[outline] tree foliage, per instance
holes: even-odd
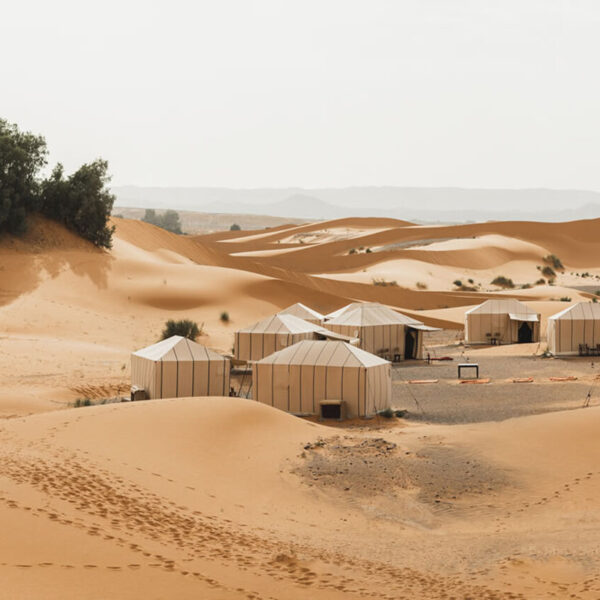
[[[177,211],[170,209],[166,210],[163,214],[157,214],[154,209],[146,209],[144,216],[141,221],[143,221],[162,228],[173,233],[182,234],[181,224],[179,215]]]
[[[101,247],[110,248],[114,227],[109,227],[108,223],[114,201],[114,197],[106,187],[110,179],[107,174],[108,162],[99,159],[89,164],[85,164],[69,177],[65,177],[63,166],[59,163],[53,171],[51,177],[42,184],[41,204],[40,209],[45,216],[60,222],[97,246]]]
[[[47,151],[46,143],[43,137],[19,130],[17,126],[0,119],[0,233],[22,234],[26,230],[27,216],[33,212],[40,212],[49,218],[60,222],[97,246],[109,248],[114,228],[108,226],[114,199],[106,187],[109,181],[107,161],[99,159],[89,164],[85,164],[69,177],[65,178],[62,165],[58,164],[49,179],[41,180],[40,171],[46,165]]]
[[[14,125],[0,118],[0,233],[5,232],[16,234],[21,234],[26,230],[26,215],[36,208],[40,182],[38,177],[40,169],[46,164],[47,148],[44,138],[28,132],[22,132]]]

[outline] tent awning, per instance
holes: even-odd
[[[509,318],[512,320],[517,321],[534,322],[538,322],[539,320],[537,314],[521,314],[509,313]]]
[[[443,329],[439,328],[433,327],[422,324],[408,324],[407,327],[424,331],[440,331]]]

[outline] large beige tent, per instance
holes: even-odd
[[[538,342],[540,338],[540,315],[525,304],[515,299],[491,299],[465,312],[465,341],[472,344],[487,343],[505,344]]]
[[[576,355],[580,353],[580,345],[585,353],[585,347],[596,350],[600,342],[600,304],[589,302],[579,302],[554,315],[549,317],[547,330],[548,350],[554,355]]]
[[[253,396],[255,400],[295,414],[309,415],[319,413],[319,402],[323,400],[341,400],[345,402],[348,417],[371,416],[391,405],[391,375],[389,362],[345,342],[327,341],[308,341],[304,340],[258,361],[253,367]]]
[[[417,358],[422,358],[423,350],[423,331],[433,330],[421,322],[401,314],[387,307],[377,303],[356,303],[335,312],[338,314],[324,322],[327,328],[342,334],[360,338],[359,347],[368,352],[393,359],[397,358],[401,360]]]
[[[221,396],[229,394],[230,363],[228,359],[186,338],[179,336],[173,336],[167,339],[133,353],[131,357],[131,371],[132,385],[145,389],[148,399],[197,396]]]
[[[324,319],[324,315],[323,315],[301,303],[297,303],[279,312],[280,315],[291,315],[299,318],[314,324],[321,325]]]
[[[234,343],[234,355],[236,359],[247,361],[256,361],[275,352],[292,345],[302,340],[335,339],[349,341],[351,337],[336,333],[318,325],[306,321],[292,315],[276,314],[249,327],[236,332]]]

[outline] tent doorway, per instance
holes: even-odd
[[[418,332],[412,328],[406,327],[405,340],[405,360],[415,359],[418,345],[417,340]]]
[[[533,329],[531,325],[526,322],[522,322],[518,329],[518,343],[531,343],[533,340]]]

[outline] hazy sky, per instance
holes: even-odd
[[[61,160],[69,170],[100,155],[109,160],[114,184],[252,187],[373,185],[578,188],[600,190],[600,0],[364,0],[279,0],[143,1],[21,0],[3,5],[0,45],[0,116],[47,137],[53,161]]]

